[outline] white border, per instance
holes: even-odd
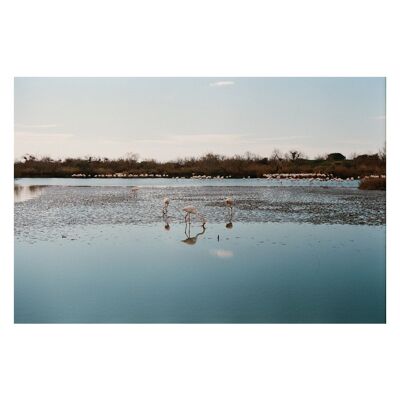
[[[396,38],[400,36],[395,5],[388,1],[291,1],[269,2],[249,0],[243,3],[228,1],[163,1],[132,2],[116,0],[110,3],[89,1],[17,1],[6,1],[0,12],[1,69],[0,94],[1,232],[0,297],[0,396],[5,399],[130,399],[135,396],[141,399],[171,398],[176,399],[255,399],[269,397],[273,399],[398,399],[400,394],[396,368],[400,355],[399,339],[400,317],[400,282],[398,245],[400,170],[398,166],[400,69]],[[13,325],[13,171],[13,76],[387,76],[388,223],[387,228],[387,325],[382,325],[116,325]]]

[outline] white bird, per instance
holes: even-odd
[[[225,200],[225,202],[226,206],[231,208],[233,207],[233,203],[234,203],[232,198],[231,197],[227,197]]]
[[[224,202],[225,202],[226,208],[227,206],[230,210],[230,214],[232,217],[233,206],[234,202],[232,198],[231,197],[227,197]]]
[[[163,201],[164,204],[163,211],[164,214],[167,213],[169,204],[170,203],[170,199],[167,197],[165,197]]]
[[[192,214],[196,214],[198,213],[197,209],[193,206],[189,205],[184,207],[183,210],[186,213],[185,218],[185,222],[189,221],[190,224],[190,215]]]
[[[185,207],[182,210],[186,213],[185,218],[185,222],[187,223],[188,221],[190,225],[191,221],[191,214],[193,214],[197,216],[201,221],[202,222],[202,226],[204,227],[207,221],[205,217],[200,213],[198,211],[194,206],[190,205]]]

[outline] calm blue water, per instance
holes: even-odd
[[[322,181],[303,179],[292,180],[286,179],[275,179],[271,180],[265,179],[214,179],[204,180],[194,179],[162,178],[103,178],[90,178],[86,179],[78,178],[21,178],[14,181],[21,186],[41,185],[72,186],[142,186],[165,187],[183,187],[192,186],[196,187],[207,186],[218,187],[241,186],[251,187],[274,186],[279,186],[332,187],[338,187],[357,188],[359,184],[359,180],[331,181]]]
[[[84,238],[80,229],[70,229],[65,238],[58,237],[53,240],[32,244],[17,242],[15,249],[15,322],[167,323],[208,323],[385,322],[385,256],[384,252],[385,232],[383,227],[337,225],[237,223],[229,230],[222,224],[211,224],[204,232],[200,226],[192,226],[189,241],[185,231],[185,224],[179,224],[166,231],[163,224],[147,226],[102,226],[85,228]]]
[[[15,322],[22,323],[364,323],[385,323],[385,194],[348,188],[286,187],[206,187],[144,187],[135,195],[125,187],[83,187],[51,186],[29,189],[25,198],[15,204]],[[208,221],[204,230],[196,220],[190,227],[184,224],[181,209],[188,202],[202,210]],[[232,220],[222,201],[228,190],[236,202]],[[165,196],[172,198],[168,218],[162,218],[161,205]],[[24,191],[17,189],[16,196]]]

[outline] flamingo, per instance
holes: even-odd
[[[197,209],[193,206],[189,205],[184,207],[183,210],[186,213],[185,218],[185,222],[187,222],[188,221],[190,225],[190,215],[193,214],[195,214],[194,215],[198,213]]]
[[[169,202],[170,204],[170,199],[167,197],[165,197],[163,201],[164,205],[163,209],[163,213],[166,214],[168,210]]]
[[[185,207],[182,210],[186,213],[185,217],[185,221],[187,223],[188,221],[190,225],[191,221],[191,214],[197,215],[202,221],[203,228],[206,223],[206,220],[204,216],[198,212],[198,211],[194,206],[190,205]]]
[[[233,200],[231,197],[227,197],[224,202],[225,202],[226,208],[227,206],[230,210],[230,215],[232,215],[234,201]]]

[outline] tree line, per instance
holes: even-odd
[[[40,157],[30,154],[25,155],[14,163],[14,174],[16,178],[25,177],[69,177],[80,174],[89,177],[114,175],[118,174],[131,175],[146,175],[176,177],[190,177],[196,175],[216,177],[221,176],[236,178],[248,177],[255,178],[261,178],[265,174],[290,173],[296,174],[307,173],[321,173],[341,178],[360,177],[371,175],[384,175],[386,170],[386,155],[384,150],[374,154],[353,155],[348,159],[340,153],[331,153],[309,160],[300,150],[292,150],[284,154],[278,150],[274,150],[269,157],[264,157],[248,152],[243,155],[237,155],[230,157],[218,154],[209,153],[199,157],[180,158],[173,161],[162,162],[152,159],[139,160],[139,155],[132,153],[128,153],[123,157],[112,159],[105,157],[96,157],[90,156],[78,158],[53,159],[49,157]]]

